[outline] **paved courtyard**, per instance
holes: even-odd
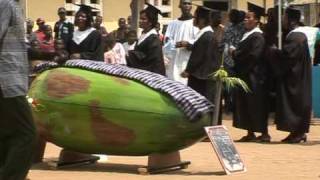
[[[188,179],[192,180],[213,179],[217,180],[221,179],[254,180],[261,180],[265,179],[274,180],[279,180],[288,179],[292,180],[301,179],[316,179],[320,180],[320,125],[317,123],[311,126],[311,131],[308,135],[308,142],[299,144],[283,144],[278,142],[288,134],[275,130],[275,126],[271,125],[269,129],[272,136],[272,143],[268,144],[250,143],[236,143],[236,146],[247,168],[247,172],[231,175],[224,175],[223,170],[210,143],[206,142],[201,142],[180,152],[183,160],[187,160],[192,162],[188,169],[163,174],[153,175],[139,175],[136,168],[146,165],[147,161],[147,157],[108,156],[108,160],[100,163],[78,167],[73,167],[57,170],[52,168],[45,163],[35,165],[28,176],[33,180],[104,180],[108,179],[127,180],[143,179],[162,180],[183,180]],[[244,135],[245,131],[232,128],[230,119],[223,122],[227,127],[233,139],[238,139]],[[48,143],[46,150],[45,159],[57,158],[60,148]]]

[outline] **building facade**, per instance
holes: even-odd
[[[130,6],[131,0],[20,0],[25,10],[25,16],[34,20],[40,17],[44,18],[48,24],[52,25],[58,20],[57,9],[60,7],[64,7],[67,9],[68,19],[73,21],[73,17],[75,13],[78,9],[78,7],[71,3],[83,3],[91,6],[97,9],[93,11],[95,15],[102,15],[104,19],[104,25],[109,32],[117,28],[117,22],[120,17],[126,18],[131,15],[131,11]],[[138,0],[144,2],[145,1],[155,5],[165,13],[164,17],[160,17],[159,20],[161,24],[166,24],[170,21],[180,16],[180,10],[178,7],[180,0]],[[247,3],[248,1],[267,8],[272,7],[274,0],[210,0],[206,0],[204,4],[212,8],[216,6],[227,6],[227,9],[235,8],[243,10],[247,10]],[[204,2],[200,0],[194,0],[194,3],[202,5]]]
[[[304,24],[312,26],[318,23],[319,23],[319,17],[320,9],[319,0],[291,0],[289,3],[289,5],[295,6],[297,8],[302,12],[302,21]]]
[[[104,20],[104,26],[110,31],[117,28],[117,23],[118,19],[122,17],[127,18],[131,14],[130,5],[131,0],[23,0],[22,3],[24,7],[26,17],[35,20],[40,17],[44,18],[48,24],[52,25],[58,20],[57,9],[60,7],[65,7],[67,10],[68,19],[73,22],[74,16],[79,7],[71,3],[81,4],[80,3],[89,5],[96,8],[94,11],[94,15],[99,15],[103,16]]]

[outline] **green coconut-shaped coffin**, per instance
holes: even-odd
[[[49,141],[59,146],[80,152],[116,155],[146,155],[154,153],[164,153],[182,149],[191,145],[203,138],[205,134],[203,128],[209,124],[210,120],[208,113],[204,115],[196,121],[190,121],[178,107],[169,95],[157,91],[143,84],[136,81],[81,69],[65,67],[60,67],[42,72],[33,82],[29,92],[29,97],[34,99],[33,108],[33,113],[40,134]]]

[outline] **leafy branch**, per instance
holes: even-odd
[[[247,84],[242,79],[234,77],[229,77],[229,75],[228,73],[222,65],[217,71],[212,74],[212,77],[216,80],[221,81],[226,89],[227,90],[229,91],[234,88],[239,87],[243,89],[246,93],[251,92],[251,91]]]
[[[214,80],[222,82],[222,83],[226,89],[227,90],[229,91],[230,90],[237,87],[241,88],[247,93],[251,92],[250,88],[248,86],[242,79],[235,77],[230,77],[228,73],[225,69],[223,65],[224,63],[224,53],[222,53],[221,64],[220,68],[215,72],[210,75]]]
[[[218,123],[219,113],[220,108],[221,92],[224,86],[228,91],[231,89],[238,87],[242,88],[246,93],[251,92],[250,88],[248,86],[242,79],[235,77],[230,77],[228,73],[225,69],[223,65],[224,63],[224,52],[222,55],[221,65],[219,69],[215,72],[210,75],[216,82],[215,98],[214,99],[215,109],[211,123],[211,125],[217,125]]]

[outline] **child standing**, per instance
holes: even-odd
[[[111,34],[110,34],[106,37],[105,42],[105,46],[104,61],[105,63],[114,64],[118,64],[127,65],[126,60],[125,56],[126,56],[124,47],[123,47],[121,43],[116,42],[115,37]]]

